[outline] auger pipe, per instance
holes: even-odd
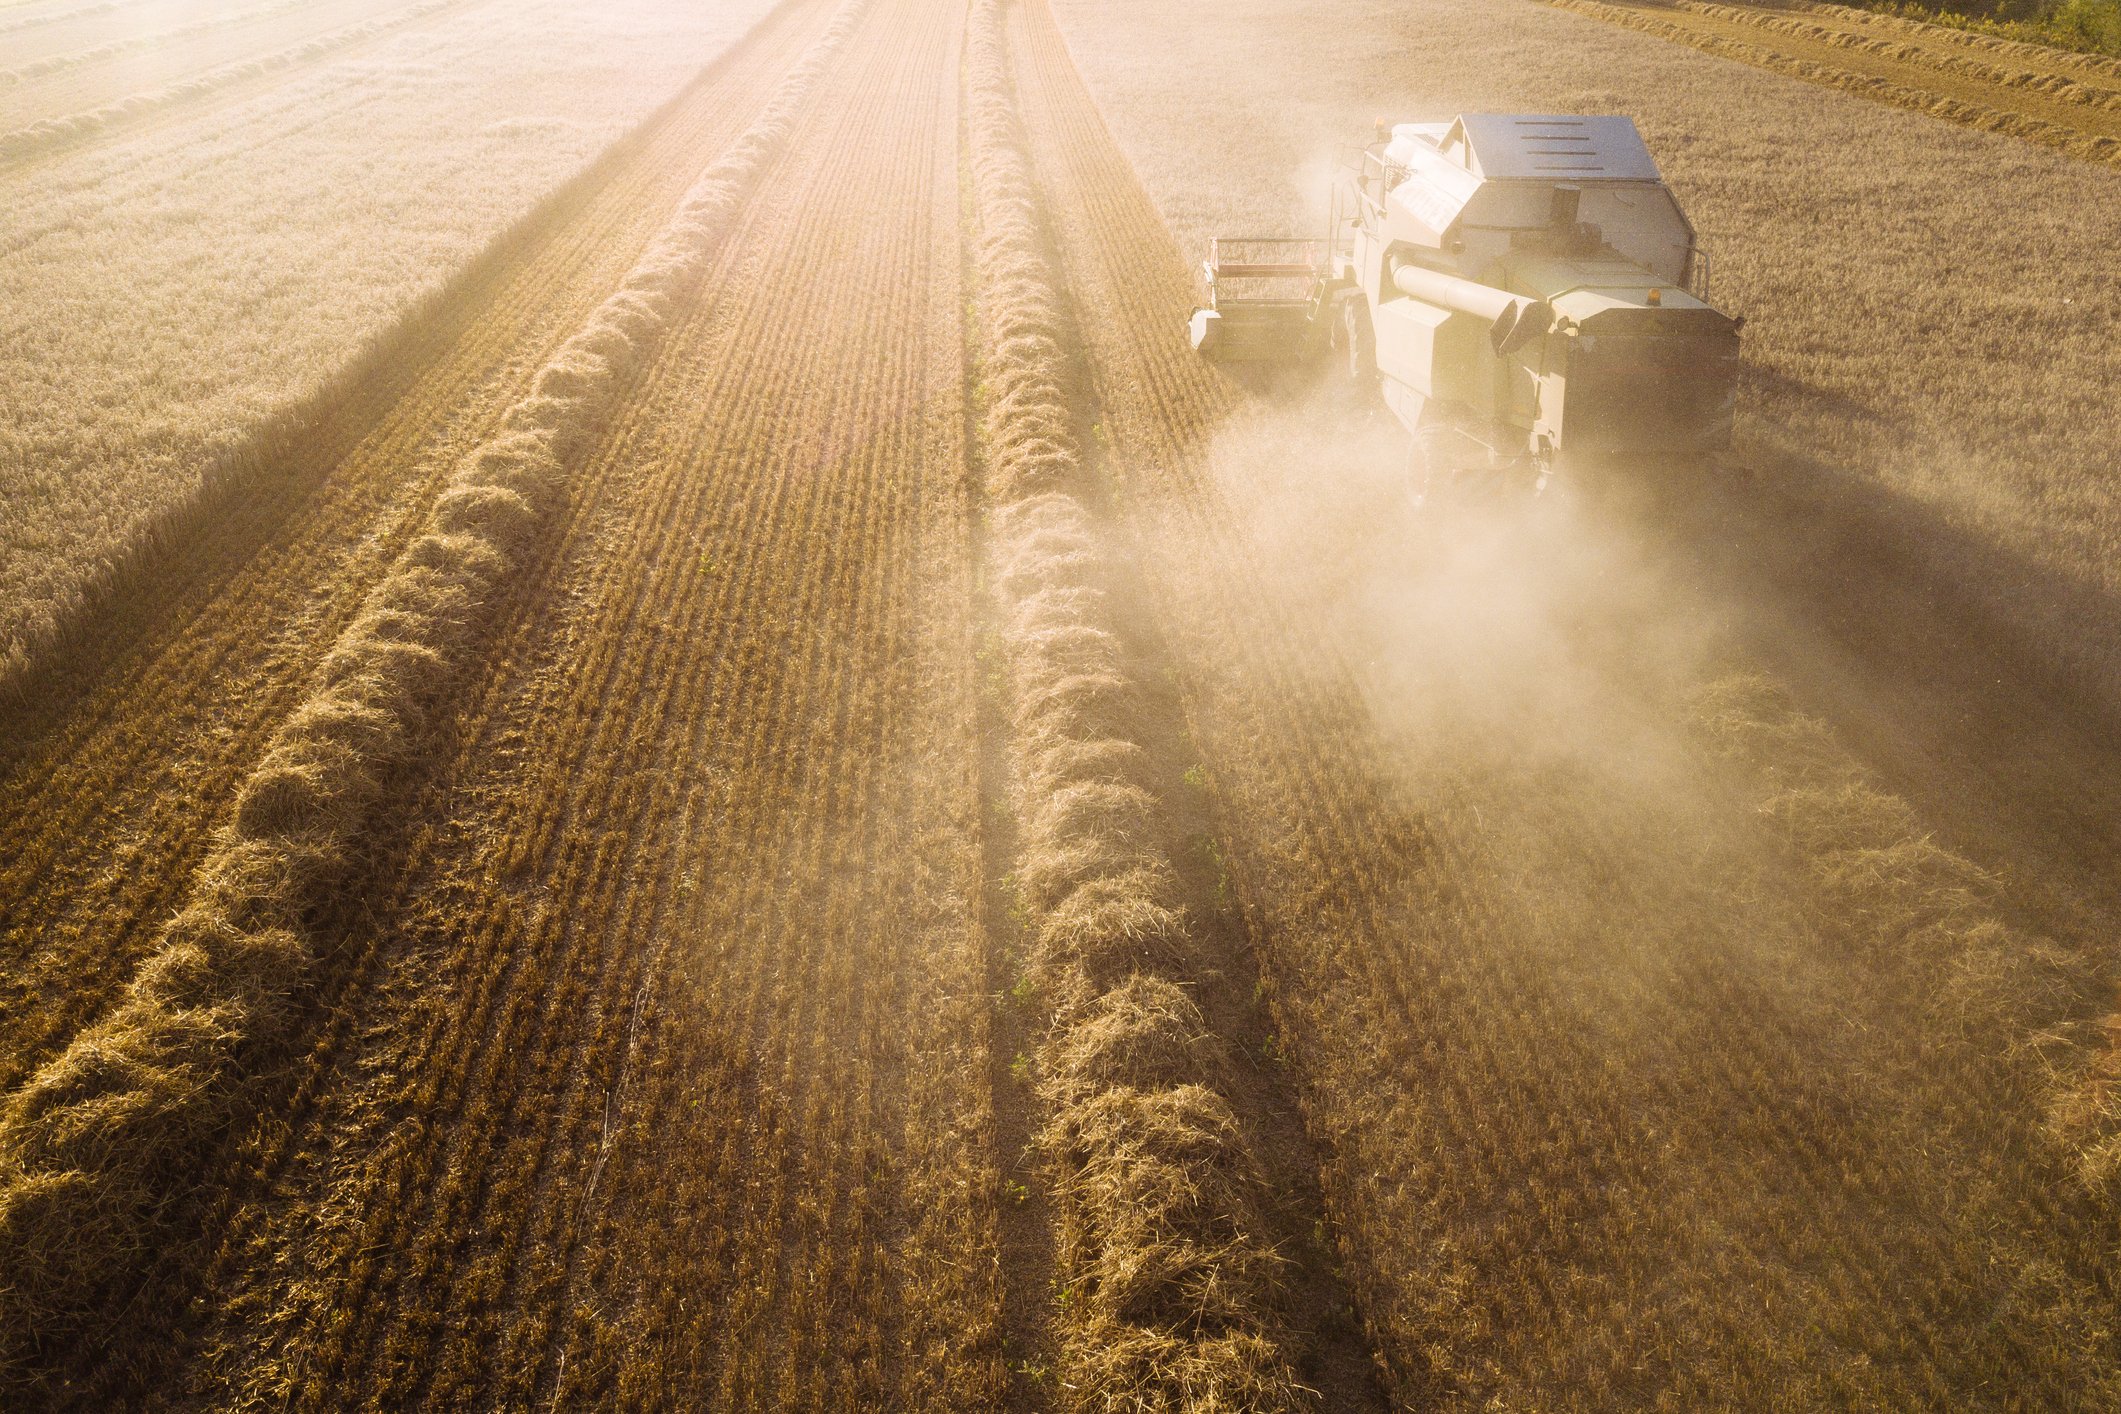
[[[1554,311],[1543,301],[1527,298],[1394,257],[1390,265],[1394,287],[1408,296],[1491,321],[1488,338],[1497,355],[1507,354],[1551,328]]]

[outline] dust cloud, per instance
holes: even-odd
[[[2022,940],[1991,913],[1984,875],[1928,839],[1918,818],[1764,675],[1744,671],[1757,610],[1726,590],[1712,511],[1685,489],[1635,498],[1558,482],[1543,498],[1418,506],[1406,435],[1386,414],[1355,418],[1320,401],[1271,397],[1224,430],[1207,457],[1218,512],[1192,544],[1165,524],[1140,533],[1152,556],[1181,566],[1171,615],[1225,619],[1200,639],[1219,698],[1200,712],[1240,849],[1277,862],[1294,903],[1270,918],[1285,958],[1330,957],[1302,980],[1325,997],[1300,1025],[1333,1037],[1315,1071],[1327,1088],[1349,1075],[1347,1143],[1375,1143],[1372,1172],[1412,1151],[1435,1156],[1426,1181],[1380,1194],[1356,1224],[1403,1255],[1434,1321],[1474,1346],[1494,1337],[1528,1405],[1584,1387],[1615,1349],[1652,1362],[1686,1346],[1711,1307],[1797,1351],[1776,1375],[1820,1369],[1867,1307],[1812,1314],[1807,1272],[1831,1272],[1893,1290],[2008,1287],[2028,1251],[2048,1261],[2040,1184],[1968,1189],[1966,1174],[2041,1172],[2036,1078],[1967,1038],[2017,1034],[2050,1001]],[[2097,1283],[2072,1271],[1969,1349],[1975,1367],[2047,1340],[2060,1370],[2101,1319]],[[1527,1190],[1595,1195],[1552,1239],[1501,1240],[1490,1217]],[[1400,874],[1366,847],[1389,814],[1289,792],[1287,782],[1364,797],[1375,788],[1418,825],[1413,867]],[[1576,1306],[1563,1330],[1541,1334],[1544,1292],[1586,1280],[1613,1297]],[[1669,1376],[1716,1383],[1720,1354]],[[1315,709],[1286,698],[1345,703],[1353,681],[1362,711]],[[1845,1404],[1829,1377],[1798,1404]],[[1451,1292],[1480,1292],[1478,1317],[1457,1311]],[[1380,901],[1342,907],[1350,880]]]
[[[1271,598],[1288,605],[1332,652],[1301,660],[1330,672],[1352,666],[1375,723],[1401,765],[1416,776],[1508,764],[1519,771],[1569,770],[1639,790],[1680,791],[1691,758],[1680,719],[1687,696],[1731,659],[1732,613],[1700,587],[1698,574],[1663,540],[1656,515],[1557,478],[1545,493],[1452,501],[1428,497],[1405,430],[1383,409],[1352,413],[1317,395],[1248,420],[1225,431],[1210,457],[1221,498],[1236,510],[1255,555],[1248,569]]]

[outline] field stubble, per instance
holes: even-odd
[[[1698,0],[1667,0],[1646,4],[1614,4],[1601,0],[1547,0],[1556,7],[1701,49],[1707,52],[1981,130],[2034,141],[2090,161],[2121,167],[2121,69],[2079,56],[2015,45],[2014,62],[1994,63],[1995,52],[1969,53],[1964,32],[1899,22],[1905,29],[1889,37],[1865,32],[1859,12],[1826,6],[1781,11],[1748,5],[1721,5]]]
[[[299,706],[277,726],[237,790],[233,814],[197,867],[184,907],[165,928],[118,1006],[75,1037],[9,1097],[0,1113],[0,1258],[13,1277],[1,1326],[18,1335],[72,1337],[68,1321],[132,1272],[133,1255],[154,1246],[160,1216],[213,1136],[245,1118],[257,1056],[277,1051],[304,1010],[315,954],[308,923],[366,834],[391,766],[408,756],[449,686],[476,656],[491,599],[504,595],[568,488],[584,445],[603,430],[620,384],[709,260],[746,185],[775,154],[822,67],[852,21],[836,19],[758,120],[701,177],[619,287],[551,355],[490,437],[465,456],[443,481],[429,515],[327,650]],[[25,1359],[20,1349],[0,1349],[0,1371]]]
[[[7,762],[8,1098],[0,1113],[0,1231],[19,1279],[0,1314],[39,1399],[249,1408],[344,1405],[1355,1407],[1374,1401],[1372,1350],[1396,1399],[1425,1406],[1677,1407],[1964,1403],[2000,1387],[2057,1407],[2114,1405],[2111,1060],[2086,1002],[2101,981],[2074,934],[2044,935],[2009,876],[1976,866],[1747,658],[1728,582],[1589,505],[1412,555],[1385,446],[1258,403],[1184,348],[1185,267],[1039,1],[847,2],[780,9],[764,29],[401,335],[407,367],[364,370],[298,494],[179,553],[178,602],[114,626]],[[1196,225],[1277,212],[1320,112],[1261,85],[1221,84],[1228,108],[1142,79],[1165,23],[1275,74],[1334,73],[1352,25],[1280,13],[1262,30],[1069,1],[1076,36],[1155,190]],[[1801,379],[1808,313],[1759,248],[1737,248],[1732,279],[1771,313],[1750,410],[1810,409],[1771,434],[1858,467],[1876,427]],[[1501,41],[1427,7],[1371,17],[1496,52],[1564,32],[1598,52],[1543,57],[1587,102],[1700,64],[1524,6]],[[1713,179],[1743,143],[1688,127],[1686,81],[1648,113],[1717,222],[1768,199]],[[1918,382],[1938,357],[1920,342],[1828,367]],[[134,1302],[126,1340],[74,1343],[110,1296]],[[1027,953],[1012,977],[994,912],[1019,904]],[[1961,309],[1999,308],[1992,278],[1949,286]],[[998,1043],[1039,1033],[1022,1090]],[[146,155],[111,153],[107,179],[150,180]],[[81,1216],[70,1251],[42,1241],[57,1210]],[[98,1255],[161,1234],[154,1261]],[[1009,1151],[1036,1128],[1045,1168]]]
[[[7,870],[9,967],[5,1075],[14,1082],[124,977],[205,848],[208,830],[272,727],[297,705],[309,673],[415,530],[445,471],[498,429],[500,416],[533,372],[623,275],[689,181],[682,155],[730,134],[753,113],[763,75],[776,74],[805,36],[800,18],[768,27],[706,88],[696,89],[551,204],[542,218],[477,265],[430,321],[383,345],[375,365],[301,444],[301,459],[263,489],[213,498],[183,552],[158,565],[157,595],[138,594],[84,665],[99,671],[47,682],[36,701],[11,704]]]
[[[7,67],[0,71],[0,153],[11,157],[32,146],[36,137],[60,137],[69,126],[100,126],[146,95],[157,95],[207,80],[215,73],[283,62],[282,56],[336,47],[442,9],[446,0],[325,0],[321,3],[273,2],[213,9],[188,20],[153,29],[153,15],[126,15],[121,35],[71,51],[38,54],[28,35],[7,41]]]
[[[1206,30],[1153,14],[1124,14],[1091,0],[1059,4],[1103,101],[1125,120],[1118,138],[1187,252],[1218,229],[1311,229],[1341,150],[1366,136],[1378,114],[1447,116],[1458,111],[1607,111],[1633,114],[1713,257],[1717,302],[1749,319],[1740,455],[1756,469],[1763,499],[1787,501],[1789,524],[1851,527],[1849,539],[1885,546],[1940,597],[1940,612],[2025,636],[2082,693],[2121,701],[2121,672],[2108,646],[2121,640],[2121,583],[2113,576],[2121,525],[2106,470],[2121,418],[2103,391],[2121,377],[2120,287],[2108,278],[2107,233],[2121,228],[2121,193],[2108,172],[2014,140],[1908,114],[1551,10],[1506,8],[1490,16],[1447,5],[1372,6],[1326,28],[1304,7],[1255,0]],[[1159,57],[1171,52],[1224,79],[1211,90],[1175,91]],[[1889,632],[1864,649],[1891,653]]]
[[[319,1107],[214,1284],[238,1295],[204,1341],[211,1377],[325,1406],[354,1389],[385,1403],[495,1392],[523,1403],[952,1408],[995,1401],[1003,1376],[992,1246],[999,1182],[989,1158],[984,941],[971,910],[978,891],[976,752],[955,144],[960,10],[947,5],[878,0],[810,102],[708,279],[586,469],[594,495],[547,588],[521,609],[465,715],[462,742],[409,812],[435,822],[381,884],[376,934],[392,941],[320,1083]],[[862,271],[858,298],[835,272]]]
[[[234,823],[200,861],[193,902],[114,1016],[96,1025],[9,1102],[8,1234],[16,1249],[13,1337],[63,1343],[64,1318],[126,1263],[90,1239],[104,1227],[86,1226],[68,1251],[50,1249],[38,1216],[63,1198],[120,1232],[155,1219],[152,1191],[196,1149],[197,1120],[244,1101],[237,1055],[270,1053],[264,1032],[303,1010],[282,998],[305,968],[303,934],[321,881],[343,867],[347,838],[391,757],[410,745],[418,712],[461,654],[489,587],[518,560],[554,490],[551,458],[569,456],[629,345],[652,325],[672,279],[682,279],[689,221],[712,220],[704,187],[698,204],[635,269],[631,283],[548,361],[529,396],[513,405],[485,448],[459,454],[454,483],[414,480],[435,507],[427,533],[400,544],[396,565],[367,592],[355,581],[346,618],[310,651],[332,647],[302,701],[304,667],[293,669],[286,706],[255,719],[258,731],[275,731],[263,765],[242,765],[264,743],[233,753],[230,765],[246,772]],[[39,932],[26,908],[11,910],[11,929],[50,966],[73,930]],[[680,145],[725,102],[744,103],[741,82],[662,135]],[[654,187],[618,181],[609,215],[640,221],[639,199]],[[102,716],[108,746],[138,750],[137,724]],[[72,977],[72,993],[53,998],[75,1017],[100,994]],[[387,422],[380,444],[359,451],[416,451],[432,429],[392,443]],[[11,817],[18,828],[66,827],[64,821],[30,812]],[[240,637],[259,626],[215,620],[211,630]],[[107,970],[123,968],[127,953],[104,942]],[[579,258],[560,241],[559,271]],[[16,1049],[9,1058],[18,1067],[37,1054]],[[151,882],[143,918],[157,910]],[[441,382],[464,372],[444,362]],[[774,41],[754,60],[773,61]]]

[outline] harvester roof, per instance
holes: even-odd
[[[1667,284],[1681,284],[1693,237],[1631,118],[1618,115],[1467,114],[1445,122],[1396,124],[1380,159],[1388,191],[1384,203],[1392,213],[1389,239],[1451,254],[1457,272],[1476,277],[1506,244],[1501,233],[1548,230],[1581,222],[1603,231],[1603,240],[1619,253],[1653,271]]]
[[[1465,172],[1479,179],[1532,179],[1552,181],[1657,181],[1661,174],[1630,118],[1623,116],[1472,114],[1461,115],[1448,124],[1399,124],[1393,130],[1392,156],[1404,161],[1403,151],[1413,142],[1428,147]]]

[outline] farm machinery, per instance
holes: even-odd
[[[1383,125],[1336,185],[1325,238],[1215,238],[1204,263],[1209,299],[1190,316],[1191,343],[1206,357],[1228,361],[1317,362],[1364,400],[1378,396],[1412,435],[1423,493],[1470,484],[1543,490],[1558,468],[1655,474],[1710,460],[1727,447],[1732,427],[1740,325],[1709,304],[1709,261],[1631,120],[1625,117],[1464,114],[1450,122]]]

